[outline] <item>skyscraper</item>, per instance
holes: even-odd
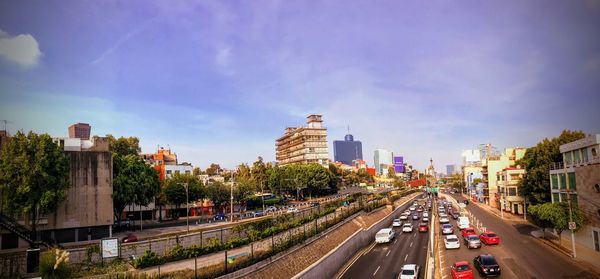
[[[386,149],[376,149],[374,152],[374,162],[377,174],[379,175],[383,174],[384,170],[384,168],[386,172],[388,167],[393,165],[393,152]]]
[[[335,140],[333,145],[334,151],[334,160],[342,163],[348,165],[352,165],[354,160],[363,160],[362,151],[362,143],[359,141],[354,141],[352,134],[347,134],[343,141]]]

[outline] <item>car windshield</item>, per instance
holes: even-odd
[[[476,240],[480,240],[479,239],[477,236],[473,235],[470,235],[466,237],[468,238],[467,239],[472,241]]]
[[[414,270],[407,269],[403,269],[405,270],[402,270],[402,275],[413,275],[415,274]]]
[[[496,234],[490,233],[491,234],[486,234],[487,237],[496,237]]]
[[[458,242],[458,239],[456,238],[447,238],[447,241],[450,242]]]
[[[404,227],[412,227],[412,224],[404,224]]]
[[[487,265],[497,265],[497,264],[496,260],[492,257],[491,256],[487,256],[485,257],[481,257],[481,260],[482,264]]]
[[[456,267],[456,271],[461,272],[470,270],[469,266],[467,265],[459,265],[457,266]]]

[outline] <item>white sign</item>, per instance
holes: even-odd
[[[574,222],[569,222],[568,224],[569,230],[575,230],[576,228],[576,223]]]
[[[107,258],[118,257],[119,255],[119,243],[118,238],[110,238],[108,239],[103,239],[101,243],[102,258]]]

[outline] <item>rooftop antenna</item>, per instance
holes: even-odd
[[[347,129],[348,134],[350,134],[350,128],[348,124]]]

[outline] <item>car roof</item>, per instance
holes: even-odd
[[[412,270],[416,269],[416,264],[407,264],[405,265],[404,266],[403,264],[402,269],[408,269]]]
[[[457,236],[455,235],[450,234],[452,235],[446,235],[446,238],[449,239],[453,238],[457,238]]]
[[[382,229],[378,232],[388,232],[392,230],[391,228],[385,228],[383,229]]]
[[[483,233],[481,234],[496,234],[496,233],[491,231],[487,231]]]
[[[469,262],[465,261],[458,261],[460,262],[455,262],[456,267],[457,266],[464,265],[469,265]]]

